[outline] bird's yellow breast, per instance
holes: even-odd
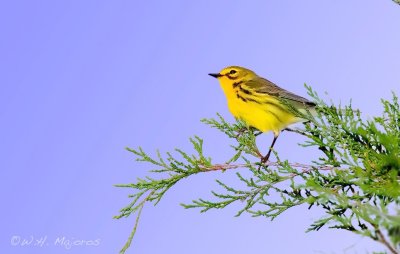
[[[300,120],[290,113],[289,113],[279,101],[273,97],[265,94],[261,95],[257,95],[245,93],[241,90],[239,86],[234,87],[232,82],[227,82],[221,81],[221,86],[227,99],[228,107],[233,116],[244,121],[247,125],[255,128],[263,132],[273,131],[276,136],[279,132],[287,126]]]

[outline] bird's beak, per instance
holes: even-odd
[[[224,76],[219,73],[210,73],[207,75],[213,76],[211,77],[218,78]]]

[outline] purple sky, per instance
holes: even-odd
[[[0,62],[1,176],[0,194],[2,199],[0,242],[1,253],[117,253],[124,243],[134,223],[134,217],[117,221],[111,218],[128,202],[129,190],[114,188],[113,184],[134,182],[136,178],[147,174],[148,166],[136,163],[124,147],[142,147],[153,154],[156,149],[165,152],[177,147],[189,150],[189,136],[196,134],[205,139],[206,154],[213,157],[215,162],[224,162],[230,153],[229,142],[223,135],[199,122],[202,117],[214,117],[217,111],[231,121],[224,96],[217,82],[206,74],[230,65],[240,65],[250,68],[286,89],[305,96],[304,82],[323,95],[325,90],[336,103],[351,101],[368,116],[381,112],[380,98],[390,98],[391,90],[399,94],[400,76],[400,7],[389,0],[371,1],[287,1],[159,1],[155,3],[148,1],[2,1],[0,5]],[[309,224],[322,215],[318,209],[308,211],[305,206],[293,209],[271,222],[265,218],[233,217],[240,204],[224,210],[201,214],[196,210],[184,210],[179,203],[202,197],[208,197],[211,189],[218,190],[214,178],[233,184],[237,181],[232,171],[224,173],[207,173],[183,181],[170,190],[157,207],[146,206],[130,253],[364,253],[384,249],[367,239],[345,232],[324,229],[317,233],[304,233]],[[306,163],[318,155],[297,145],[302,139],[293,133],[281,136],[276,146],[282,159]],[[54,243],[58,237],[73,240],[101,240],[97,247],[73,246],[70,250]],[[38,239],[47,237],[45,246],[21,246],[20,239]],[[260,144],[271,142],[272,134],[262,136]]]

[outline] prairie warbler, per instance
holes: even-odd
[[[257,75],[254,71],[238,66],[230,66],[217,73],[210,73],[209,75],[218,79],[227,99],[228,107],[233,116],[245,122],[249,127],[253,127],[262,132],[267,132],[272,131],[274,135],[273,140],[267,155],[262,158],[263,163],[267,162],[271,153],[273,147],[281,131],[291,124],[298,122],[307,121],[299,117],[289,108],[291,106],[300,112],[305,113],[314,109],[315,103],[281,88],[270,81]]]

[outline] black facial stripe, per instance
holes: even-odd
[[[234,82],[233,84],[233,88],[235,88],[244,82],[243,79],[242,81]]]
[[[231,74],[227,74],[225,75],[229,78],[227,79],[233,80],[235,80],[239,77],[233,77],[229,75]]]

